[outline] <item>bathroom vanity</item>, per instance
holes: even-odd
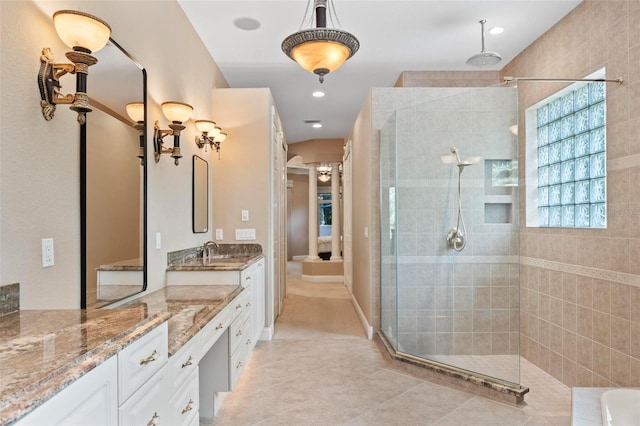
[[[212,417],[218,409],[225,392],[232,390],[264,326],[264,257],[260,254],[243,258],[241,262],[210,262],[198,270],[214,284],[174,283],[113,309],[70,310],[66,311],[17,311],[0,317],[0,376],[2,380],[0,391],[0,424],[44,424],[62,423],[114,425],[147,424],[198,425],[200,417]],[[217,273],[235,271],[236,281],[224,283],[217,279]]]

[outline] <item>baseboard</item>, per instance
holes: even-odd
[[[303,281],[316,282],[337,282],[341,283],[344,281],[344,277],[341,275],[304,275],[303,273],[302,278]]]
[[[369,340],[373,339],[373,328],[368,322],[364,314],[359,305],[352,292],[347,288],[347,290],[349,293],[351,302],[357,314],[363,328]]]
[[[292,256],[292,260],[297,261],[302,261],[306,259],[307,259],[308,256],[306,255],[295,255],[297,256]]]
[[[274,331],[274,325],[270,325],[272,326],[264,327],[260,336],[259,340],[264,341],[269,341],[273,339]]]

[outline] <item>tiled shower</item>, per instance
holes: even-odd
[[[380,168],[381,278],[381,331],[398,352],[460,368],[513,383],[519,383],[519,256],[518,143],[516,134],[518,112],[517,89],[503,87],[458,89],[434,88],[421,92],[425,101],[418,97],[412,107],[397,109],[380,130]],[[447,246],[447,233],[453,228],[461,229],[467,245],[459,252]],[[458,161],[452,153],[454,146],[463,162],[472,163],[465,167],[457,167]],[[460,205],[464,226],[457,216]]]

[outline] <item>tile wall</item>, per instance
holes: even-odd
[[[640,0],[586,0],[501,70],[503,75],[546,77],[583,77],[605,66],[609,78],[624,77],[624,84],[607,84],[607,204],[608,223],[606,229],[528,228],[521,213],[521,295],[522,355],[569,386],[640,386],[640,215],[640,109],[638,99],[640,91]],[[563,84],[537,83],[521,83],[519,87],[520,131],[520,164],[524,165],[524,114],[526,108],[562,88]],[[524,166],[519,169],[522,180],[525,172]],[[520,212],[525,212],[523,195]]]

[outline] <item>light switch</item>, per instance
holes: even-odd
[[[161,234],[160,232],[156,232],[155,237],[156,242],[155,247],[157,249],[161,249]]]
[[[368,227],[364,227],[364,237],[367,238],[368,238],[369,234],[369,230]]]
[[[249,220],[249,211],[247,210],[242,210],[241,213],[241,220],[244,222],[248,222]]]
[[[50,267],[54,265],[54,240],[51,238],[41,239],[42,261],[42,267]]]

